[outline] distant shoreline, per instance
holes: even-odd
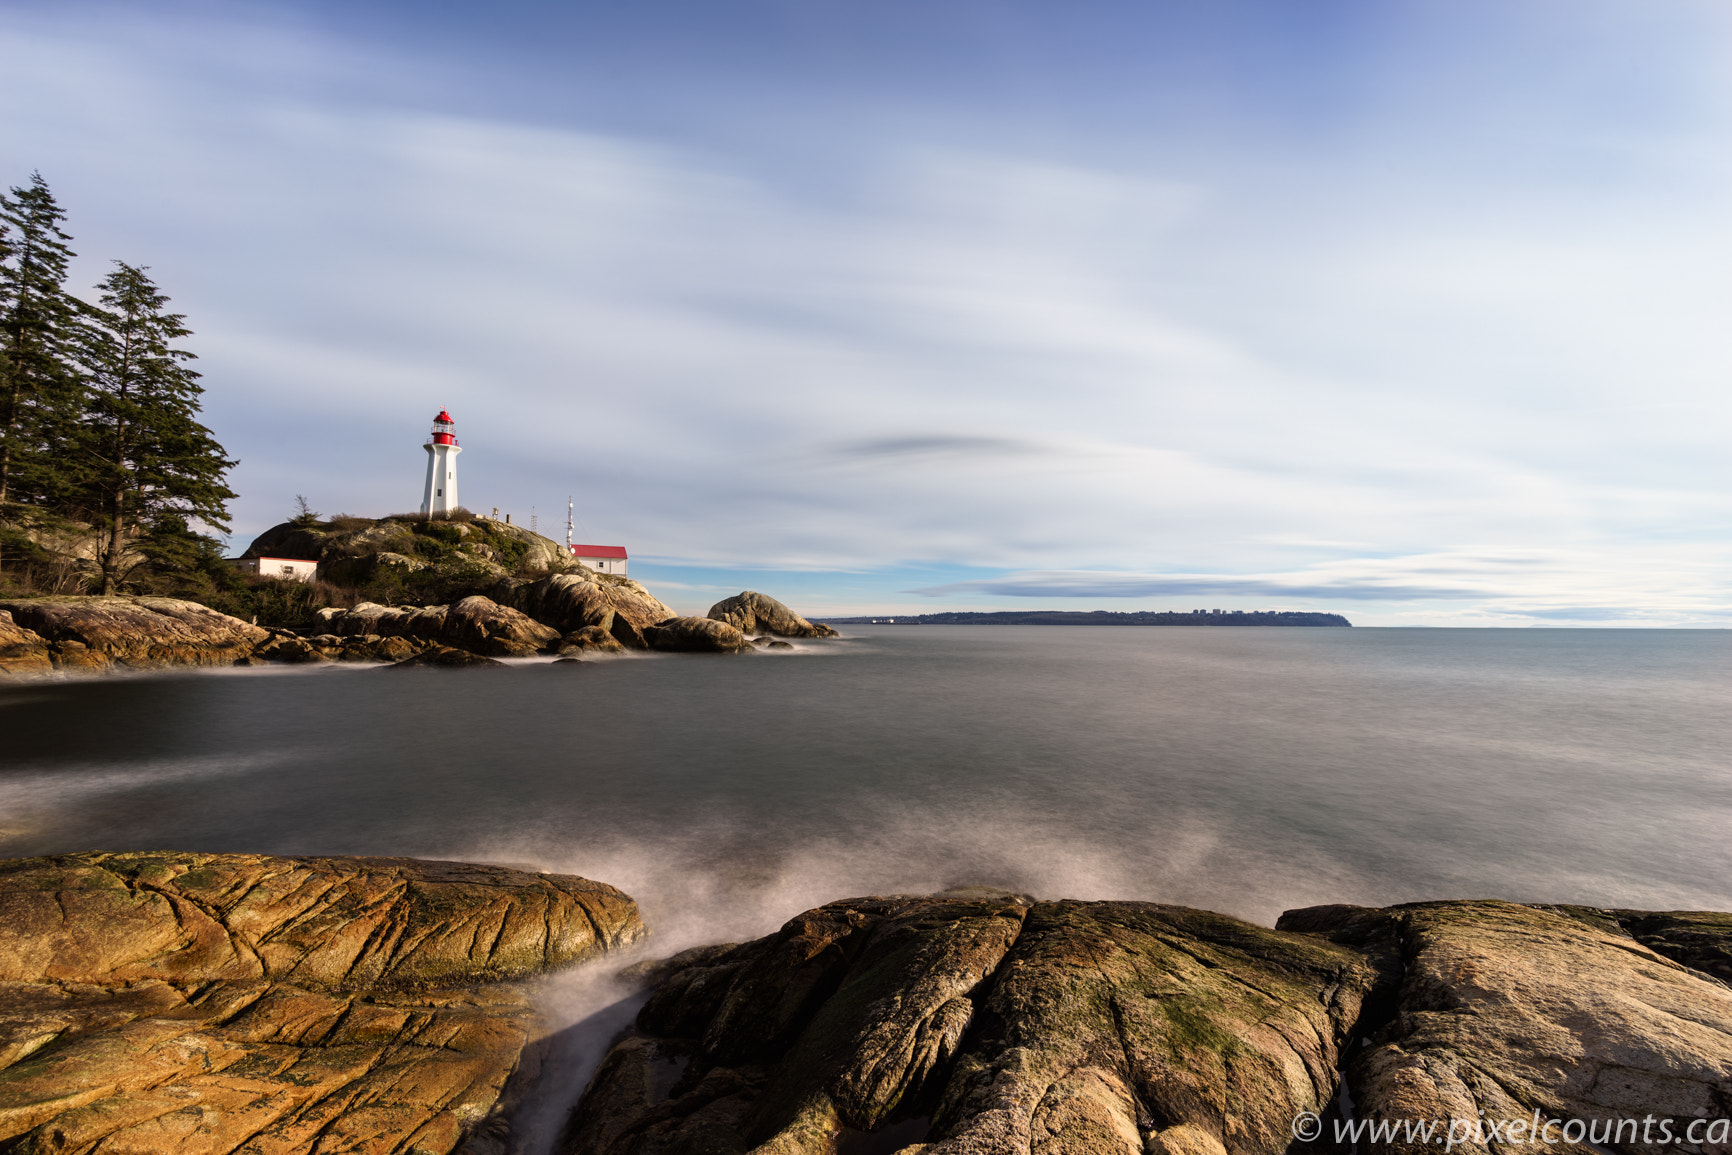
[[[1081,625],[1114,626],[1238,626],[1351,627],[1352,623],[1340,614],[1298,611],[1128,612],[1102,611],[998,611],[994,612],[949,612],[919,615],[883,615],[813,618],[830,625],[883,624],[912,625]]]

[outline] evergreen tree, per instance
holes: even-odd
[[[116,261],[116,269],[100,283],[100,305],[87,307],[77,355],[85,376],[85,411],[67,476],[76,494],[77,513],[98,528],[101,595],[115,593],[144,537],[159,528],[166,537],[185,536],[188,519],[227,531],[227,502],[236,495],[224,484],[224,476],[235,464],[199,420],[200,375],[185,365],[194,355],[171,344],[190,335],[183,315],[166,312],[168,301],[142,268]]]
[[[35,173],[28,188],[12,187],[10,196],[0,196],[0,524],[8,521],[9,505],[24,501],[42,505],[60,483],[54,430],[77,408],[78,383],[67,362],[67,345],[75,327],[78,305],[64,290],[71,238],[59,228],[65,216],[39,173]]]

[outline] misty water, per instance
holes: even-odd
[[[654,936],[651,954],[763,934],[804,908],[836,898],[982,884],[1053,898],[1131,898],[1210,907],[1268,924],[1285,908],[1328,902],[1379,904],[1447,896],[1661,908],[1732,909],[1732,637],[1727,631],[1493,630],[852,626],[849,637],[748,656],[635,656],[563,666],[535,660],[502,670],[394,670],[348,666],[145,675],[0,686],[0,854],[149,849],[420,856],[494,862],[583,875],[616,884],[640,901]],[[621,991],[580,975],[550,993],[594,1051],[630,1013]]]

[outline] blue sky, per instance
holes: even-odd
[[[236,457],[236,542],[289,515],[297,493],[322,511],[380,514],[416,505],[429,417],[447,405],[460,424],[464,501],[561,532],[566,494],[576,495],[581,539],[627,545],[635,573],[677,607],[697,610],[748,585],[817,613],[995,608],[1322,608],[1370,625],[1725,625],[1732,620],[1732,503],[1725,445],[1732,411],[1732,11],[1717,3],[885,2],[100,4],[15,0],[1,9],[0,152],[7,184],[41,170],[70,212],[82,288],[114,257],[147,265],[192,323],[212,427]]]

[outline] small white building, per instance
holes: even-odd
[[[243,572],[287,580],[310,581],[315,577],[318,563],[310,560],[269,557],[243,557],[230,560],[235,567]]]
[[[568,546],[574,560],[587,567],[598,572],[623,576],[627,574],[628,557],[625,547],[598,545],[572,544]]]

